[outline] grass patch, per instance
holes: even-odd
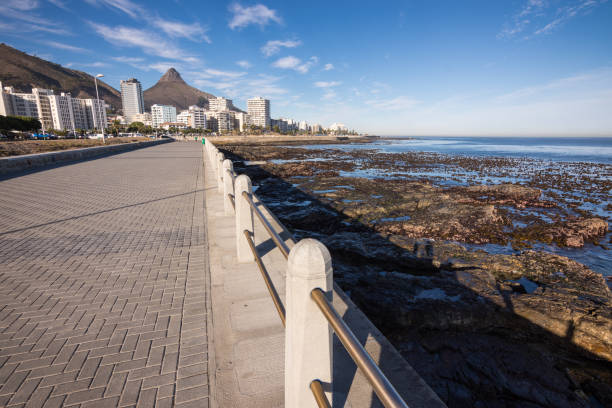
[[[6,157],[57,151],[92,147],[118,144],[142,142],[152,140],[146,137],[122,137],[118,138],[107,138],[104,144],[101,139],[72,139],[50,140],[38,140],[8,141],[0,142],[0,157]]]

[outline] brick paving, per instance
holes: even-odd
[[[206,254],[201,144],[176,142],[48,170],[0,181],[0,406],[15,407],[129,407],[208,407]]]

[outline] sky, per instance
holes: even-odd
[[[135,77],[149,89],[169,67],[175,67],[189,84],[207,92],[233,99],[235,105],[245,110],[248,97],[261,96],[271,100],[272,118],[286,117],[327,126],[338,121],[352,129],[377,135],[570,136],[612,136],[612,0],[519,0],[455,1],[430,0],[396,1],[276,1],[234,2],[191,0],[2,0],[0,7],[0,41],[33,55],[92,74],[104,73],[106,82],[118,89],[120,80]]]

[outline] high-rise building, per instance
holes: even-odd
[[[270,101],[266,99],[259,97],[254,98],[247,100],[247,110],[250,117],[253,125],[266,129],[270,127]]]
[[[221,97],[216,97],[218,98],[213,98],[209,99],[208,104],[209,102],[209,110],[212,111],[218,112],[227,111],[231,110],[233,107],[233,101],[230,99],[225,98]]]
[[[160,127],[162,123],[170,122],[175,123],[177,122],[177,118],[176,109],[174,106],[154,104],[151,108],[152,126],[156,128]]]
[[[127,123],[131,123],[134,115],[144,113],[144,103],[142,87],[140,82],[136,78],[131,78],[127,80],[121,80],[120,84],[123,114],[126,118]]]

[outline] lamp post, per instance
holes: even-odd
[[[98,91],[97,82],[97,78],[101,78],[105,76],[102,74],[97,74],[94,78],[96,92],[96,96],[98,101],[98,105],[100,103]],[[102,126],[102,133],[103,143],[105,143],[105,137],[104,133],[105,127],[105,123],[102,123],[101,128]],[[102,120],[104,120],[104,114],[102,114]],[[104,106],[101,107],[104,109]]]

